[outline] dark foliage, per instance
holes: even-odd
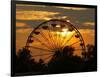
[[[79,72],[92,71],[96,71],[97,67],[96,64],[97,66],[96,55],[97,57],[96,53],[95,48],[93,45],[87,45],[87,52],[85,54],[86,58],[82,58],[78,56],[74,56],[73,54],[74,50],[74,48],[67,46],[64,48],[62,52],[60,51],[56,51],[52,57],[52,58],[47,64],[41,59],[40,58],[39,62],[36,62],[32,57],[29,50],[24,48],[20,50],[19,51],[18,55],[16,55],[16,73],[28,73],[30,72],[34,74],[39,74],[37,73],[41,74],[60,73],[64,73]]]

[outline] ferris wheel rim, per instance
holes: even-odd
[[[37,29],[42,25],[51,21],[58,21],[63,22],[67,24],[67,23],[71,25],[70,26],[74,28],[78,33],[84,45],[83,44],[84,47],[83,48],[85,53],[85,44],[83,38],[81,34],[75,26],[75,25],[70,22],[65,21],[67,20],[57,19],[52,19],[47,21],[46,21],[40,24],[32,30],[32,31],[28,37],[25,47],[26,45],[27,47],[28,41],[30,37],[35,31]]]

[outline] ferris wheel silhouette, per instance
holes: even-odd
[[[41,59],[45,61],[46,62],[47,62],[56,54],[54,53],[58,54],[57,53],[59,54],[59,52],[62,53],[65,49],[67,53],[69,51],[70,51],[71,48],[74,53],[73,55],[77,55],[77,53],[81,53],[79,54],[83,56],[81,57],[86,57],[84,56],[85,52],[85,44],[81,34],[75,26],[75,25],[70,22],[69,20],[59,19],[52,19],[47,21],[46,21],[42,23],[32,30],[32,31],[28,37],[25,47],[25,48],[30,50],[32,54],[32,57],[38,60]]]

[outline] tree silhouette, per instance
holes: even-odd
[[[27,71],[31,69],[30,65],[29,61],[30,63],[31,56],[30,51],[24,48],[22,49],[20,49],[18,53],[18,56],[15,58],[17,58],[16,62],[18,70],[17,68],[17,72],[29,72]]]
[[[66,46],[63,50],[63,52],[58,51],[54,53],[56,54],[53,55],[53,58],[51,60],[48,64],[49,72],[52,73],[50,72],[55,73],[59,73],[64,72],[62,73],[67,72],[76,72],[74,71],[78,72],[76,71],[81,71],[83,67],[81,66],[83,61],[82,60],[81,58],[77,56],[73,56],[74,48],[72,47]]]
[[[97,53],[95,47],[95,46],[89,44],[87,45],[86,46],[87,50],[86,55],[88,61],[86,63],[86,70],[84,71],[88,71],[97,70]]]
[[[24,48],[22,49],[20,49],[18,53],[18,55],[16,55],[16,72],[19,73],[26,73],[33,72],[33,73],[37,72],[41,72],[46,71],[46,67],[44,62],[41,58],[39,61],[40,62],[36,62],[34,58],[32,58],[32,55],[31,55],[29,50]]]
[[[89,60],[94,57],[96,52],[95,53],[94,46],[89,44],[85,47],[87,47],[87,56]]]
[[[73,53],[75,49],[73,47],[67,46],[65,47],[64,47],[63,51],[63,55],[71,57],[69,56],[73,56]]]
[[[89,45],[89,44],[85,47],[87,47],[87,51],[85,55],[86,55],[88,59],[89,60],[85,61],[85,58],[81,58],[80,56],[73,55],[75,49],[72,47],[68,46],[64,47],[63,51],[55,51],[54,55],[52,57],[48,63],[45,63],[44,60],[43,61],[40,57],[39,61],[35,61],[35,60],[32,56],[30,52],[30,50],[24,48],[20,49],[17,55],[16,56],[16,73],[27,73],[32,72],[34,74],[41,74],[56,73],[64,73],[68,72],[66,73],[70,72],[68,73],[72,72],[76,72],[91,71],[96,70],[96,54],[95,47],[93,45]]]

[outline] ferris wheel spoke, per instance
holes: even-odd
[[[76,50],[76,47],[74,51],[77,51],[78,49],[78,51],[83,49],[81,48],[77,48]]]
[[[46,42],[48,43],[49,47],[53,48],[52,47],[53,45],[52,44],[48,39],[46,36],[46,34],[44,34],[44,31],[43,33],[41,29],[41,35]]]
[[[59,49],[61,45],[60,41],[61,41],[60,35],[61,37],[60,33],[57,38],[57,45]]]
[[[52,44],[52,47],[55,48],[54,41],[53,37],[55,36],[51,36],[54,34],[50,34],[53,32],[49,29],[51,28],[49,26],[48,33],[49,39]]]
[[[66,38],[62,38],[61,43],[61,47],[64,47],[64,44],[67,40],[67,35]]]
[[[59,41],[59,47],[61,47],[63,42],[65,41],[63,40],[67,40],[65,39],[68,37],[64,38],[66,36],[62,37],[61,37]]]
[[[65,44],[68,39],[67,38],[68,38],[66,34],[66,38],[64,36],[64,40],[63,38],[61,45],[63,48]]]
[[[74,37],[75,33],[73,33],[73,35],[66,41],[65,41],[63,45],[65,45]]]
[[[49,39],[51,39],[50,42],[51,42],[54,49],[58,47],[57,46],[55,36],[55,31],[53,35],[52,32],[53,30],[54,32],[54,27],[51,26],[53,25],[50,25],[51,29],[49,27],[48,31]],[[52,31],[51,32],[51,30],[52,30]]]
[[[85,49],[83,48],[78,48],[74,50],[84,50],[85,52]]]
[[[61,47],[63,42],[65,42],[63,41],[67,39],[65,39],[66,35],[64,37],[63,35],[60,39],[59,37],[60,41],[59,39],[59,47]],[[61,26],[63,32],[63,28],[65,28],[65,24],[61,24],[60,26]]]
[[[53,41],[56,49],[57,47],[58,49],[59,44],[58,46],[58,38],[57,29],[55,32],[56,27],[57,28],[61,26],[57,26],[57,21],[52,21],[54,22],[50,25],[53,27],[51,27],[54,32]]]
[[[45,49],[37,47],[29,46],[32,48],[36,49],[43,50],[47,52],[54,52],[51,50]]]
[[[58,34],[56,32],[55,36],[56,35],[54,39],[55,39],[55,44],[57,48],[58,46],[57,42],[58,40]]]
[[[52,37],[54,48],[57,48],[58,47],[58,44],[57,44],[57,32],[55,30],[57,24],[54,23],[54,24],[49,25],[51,26],[51,30],[53,30],[54,31],[53,34],[51,35]],[[50,31],[50,30],[49,31]],[[53,35],[53,36],[52,35]]]
[[[59,48],[60,38],[60,33],[57,29],[55,40],[56,41],[55,44],[56,42],[56,47]]]
[[[51,55],[45,58],[43,59],[46,61],[51,57],[54,55]]]
[[[70,46],[74,45],[80,42],[78,41],[75,42],[69,45]]]
[[[50,55],[51,53],[47,54],[46,54],[34,55],[31,57],[37,57],[41,56]]]
[[[63,45],[67,39],[67,36],[66,38],[62,38],[61,43],[61,47],[64,47],[64,45]]]
[[[37,38],[35,38],[39,43],[43,45],[49,49],[52,49],[47,45],[49,44],[46,44],[42,41]]]

